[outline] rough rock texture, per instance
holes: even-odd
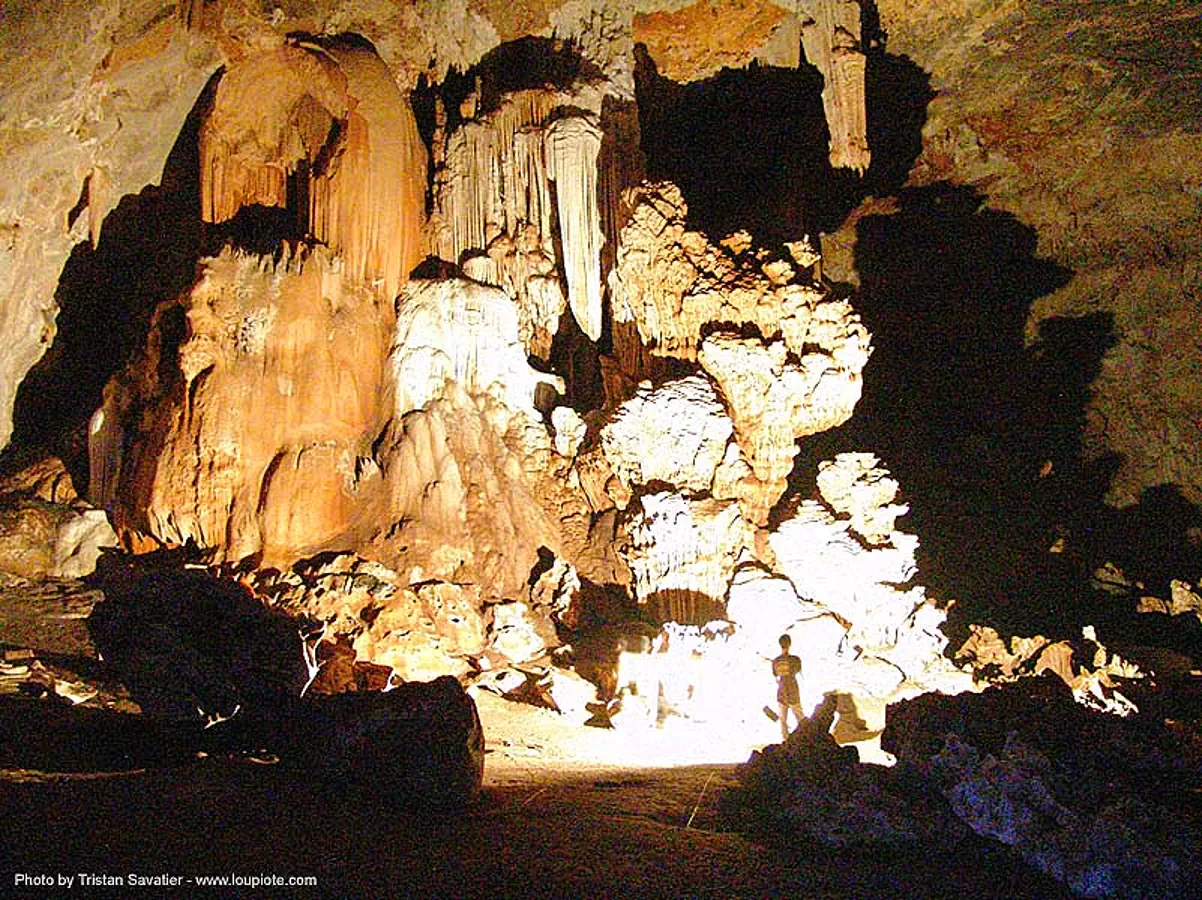
[[[692,495],[713,492],[716,473],[723,462],[733,435],[733,425],[711,380],[703,376],[691,376],[653,388],[642,388],[615,411],[601,431],[601,443],[611,469],[627,490],[661,481]]]
[[[678,188],[669,183],[646,184],[625,193],[630,218],[621,235],[616,266],[610,279],[614,316],[614,366],[626,376],[606,379],[610,400],[624,397],[631,382],[667,372],[665,359],[696,360],[718,384],[733,422],[745,471],[735,479],[745,519],[762,525],[782,493],[796,453],[796,439],[846,422],[860,396],[861,373],[870,353],[869,335],[848,303],[827,297],[820,285],[797,273],[792,262],[749,252],[746,240],[729,240],[716,247],[701,233],[685,229],[686,204]],[[754,325],[759,338],[721,329]]]
[[[396,335],[389,360],[396,387],[395,416],[399,418],[442,396],[450,383],[472,395],[490,395],[509,408],[533,413],[539,385],[562,392],[562,379],[536,371],[527,362],[525,350],[520,340],[517,307],[502,290],[461,279],[438,281],[415,281],[398,300]]]
[[[1202,865],[1192,833],[1197,813],[1183,797],[1181,786],[1199,777],[1199,750],[1165,724],[1103,716],[1074,704],[1057,680],[1041,679],[954,698],[928,696],[894,708],[889,745],[904,763],[912,764],[926,783],[946,797],[954,814],[977,833],[1012,846],[1023,858],[1068,886],[1076,895],[1091,897],[1192,897]]]
[[[0,499],[0,571],[27,578],[79,578],[93,573],[103,548],[117,546],[117,537],[103,511],[52,503],[32,497],[8,495]]]
[[[0,382],[0,445],[8,444],[13,406],[19,381],[52,343],[56,330],[55,284],[73,246],[85,239],[97,243],[104,220],[120,199],[158,181],[168,154],[193,104],[221,60],[211,44],[187,32],[168,12],[167,3],[97,4],[74,2],[55,6],[20,0],[6,4],[0,38],[0,148],[5,160],[5,175],[0,185]]]
[[[11,475],[0,479],[0,496],[16,493],[35,497],[52,503],[69,504],[79,499],[71,476],[60,459],[56,457],[47,457],[23,468]]]
[[[968,0],[950,4],[882,0],[877,5],[888,50],[928,71],[934,96],[926,108],[920,154],[908,179],[911,186],[932,187],[946,181],[975,186],[991,210],[1008,212],[1033,230],[1034,251],[1072,270],[1073,278],[1025,308],[1024,342],[1036,353],[1063,353],[1056,336],[1078,334],[1077,349],[1088,347],[1089,382],[1081,442],[1088,460],[1116,468],[1103,488],[1108,504],[1128,508],[1158,485],[1175,485],[1192,504],[1202,503],[1202,467],[1195,438],[1202,401],[1198,389],[1202,355],[1190,334],[1202,277],[1198,251],[1202,204],[1202,107],[1196,87],[1199,71],[1193,47],[1200,33],[1195,9],[1147,0],[1121,6],[1078,1],[1048,5]]]
[[[843,369],[836,358],[821,352],[805,353],[798,363],[787,362],[789,351],[784,340],[767,343],[755,338],[742,338],[730,333],[717,332],[706,337],[699,351],[700,364],[718,383],[731,412],[740,448],[751,470],[738,487],[746,518],[758,524],[766,524],[769,512],[783,493],[797,450],[796,439],[831,428],[849,419],[859,395],[860,385],[858,369]],[[853,333],[853,340],[864,335]]]
[[[633,40],[645,45],[660,74],[677,82],[698,80],[717,74],[723,67],[738,68],[755,59],[770,65],[798,65],[799,24],[782,5],[768,2],[737,3],[724,0],[716,3],[695,2],[676,9],[636,14],[633,21]]]
[[[738,554],[748,542],[748,534],[737,504],[713,499],[688,500],[678,494],[658,493],[641,497],[641,507],[628,525],[629,543],[623,554],[633,574],[632,590],[640,604],[650,604],[654,615],[661,621],[689,622],[698,625],[722,616],[722,605]]]
[[[474,801],[480,793],[484,766],[484,735],[475,703],[454,678],[446,676],[424,683],[405,683],[387,692],[352,692],[314,698],[302,706],[304,714],[293,721],[293,739],[284,752],[307,770],[400,807],[458,809]]]
[[[319,623],[321,639],[314,662],[324,669],[325,648],[332,650],[331,660],[345,647],[348,660],[357,666],[365,663],[384,668],[393,682],[427,681],[446,675],[465,678],[476,672],[500,670],[542,656],[560,643],[551,617],[557,610],[548,598],[532,591],[530,601],[499,602],[484,595],[479,585],[431,580],[413,581],[378,563],[349,554],[298,564],[288,572],[252,574],[248,582],[265,604],[299,619]]]
[[[848,749],[838,749],[827,734],[836,710],[831,701],[785,743],[756,754],[740,771],[740,785],[722,798],[729,813],[757,837],[793,848],[816,841],[832,847],[865,846],[884,852],[925,844],[946,859],[970,831],[1013,848],[1022,858],[1081,897],[1193,897],[1202,864],[1192,834],[1198,815],[1179,788],[1199,776],[1199,750],[1166,727],[1145,728],[1076,707],[1056,681],[1044,681],[952,698],[930,695],[895,707],[887,744],[899,757],[895,769],[855,765]],[[1027,873],[1023,892],[1055,896],[1055,886]]]
[[[1051,641],[1041,635],[1030,637],[1011,636],[1009,648],[994,628],[971,624],[971,635],[956,652],[955,659],[970,664],[976,679],[983,683],[1001,683],[1052,672],[1068,686],[1077,702],[1087,707],[1121,716],[1127,716],[1137,711],[1135,704],[1118,690],[1124,679],[1140,679],[1146,676],[1138,666],[1099,644],[1094,626],[1084,628],[1081,642]]]
[[[932,689],[953,693],[970,688],[972,680],[942,656],[947,640],[940,629],[946,614],[920,585],[915,585],[917,537],[893,531],[888,544],[869,549],[848,532],[851,520],[837,518],[819,504],[806,501],[768,537],[780,572],[789,579],[798,595],[816,602],[844,626],[842,635],[833,632],[824,618],[792,625],[796,645],[808,648],[814,662],[804,690],[812,697],[831,691],[874,697],[891,702]],[[813,637],[809,633],[816,624],[821,628]],[[814,640],[818,633],[825,636],[825,641]]]
[[[108,391],[105,429],[92,436],[93,454],[111,458],[115,481],[91,487],[99,503],[113,502],[116,527],[131,544],[145,537],[167,544],[182,544],[190,539],[235,560],[261,552],[265,562],[288,562],[345,533],[357,511],[356,495],[370,488],[379,471],[364,464],[382,422],[377,397],[384,389],[386,351],[392,338],[393,310],[378,294],[348,279],[326,251],[301,247],[276,259],[229,251],[205,262],[198,284],[189,294],[158,312],[144,360],[135,363]]]
[[[793,353],[801,354],[811,343],[831,353],[840,345],[842,363],[862,366],[868,355],[868,336],[850,310],[827,298],[821,286],[797,274],[787,260],[766,259],[742,242],[725,241],[721,246],[712,244],[704,234],[686,228],[687,204],[678,187],[668,182],[642,184],[623,195],[629,218],[622,231],[616,269],[611,276],[615,326],[632,325],[634,334],[615,335],[615,355],[625,371],[638,375],[641,354],[695,360],[703,327],[713,322],[756,325],[765,341],[782,335]],[[838,327],[842,318],[845,333],[841,342]]]
[[[824,501],[837,513],[849,516],[851,529],[871,544],[885,543],[895,531],[896,519],[909,511],[908,505],[893,503],[901,485],[879,466],[880,460],[870,453],[840,453],[835,459],[820,463],[816,483]]]
[[[307,681],[302,641],[295,622],[257,602],[244,585],[201,571],[124,565],[118,560],[100,568],[92,582],[104,592],[104,600],[93,609],[88,625],[103,660],[127,687],[145,714],[182,723],[214,724],[241,714],[248,717],[278,714],[302,693]]]

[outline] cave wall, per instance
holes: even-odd
[[[1069,471],[1076,453],[1083,457],[1077,487],[1085,492],[1097,489],[1107,503],[1125,508],[1170,485],[1189,503],[1202,503],[1202,457],[1198,452],[1198,425],[1202,411],[1202,348],[1196,338],[1202,283],[1202,98],[1197,89],[1200,67],[1196,44],[1202,30],[1196,6],[1177,3],[1036,3],[1019,0],[961,0],[952,4],[881,0],[876,4],[880,35],[890,55],[907,58],[930,73],[933,98],[926,108],[921,150],[907,183],[921,189],[950,182],[976,189],[987,209],[1010,214],[1033,231],[1033,255],[1056,263],[1072,275],[1029,303],[1021,335],[1031,356],[1063,360],[1052,377],[1066,386],[1044,400],[1050,409],[1076,402],[1079,389],[1084,410],[1045,451],[1060,473]],[[838,237],[854,242],[857,215]],[[1012,288],[1023,293],[1030,284],[1016,278]]]

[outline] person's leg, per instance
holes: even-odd
[[[800,703],[791,705],[795,720],[795,729],[800,727],[804,719],[804,715],[801,708]]]
[[[787,741],[790,732],[788,725],[788,712],[791,706],[783,701],[778,703],[779,709],[779,719],[782,735],[782,741]]]

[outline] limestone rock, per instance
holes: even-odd
[[[870,353],[869,335],[847,302],[829,299],[821,285],[791,270],[786,280],[778,263],[762,253],[752,253],[738,244],[714,245],[705,234],[687,229],[687,205],[678,187],[667,181],[630,187],[623,196],[628,218],[620,236],[616,267],[611,276],[615,324],[633,327],[643,347],[614,345],[619,362],[626,371],[639,374],[639,353],[693,361],[707,325],[719,323],[735,326],[755,325],[765,342],[783,336],[789,351],[798,357],[818,351],[834,356],[836,366],[859,374]]]
[[[0,448],[11,439],[13,404],[21,379],[54,341],[56,329],[56,284],[74,246],[86,239],[97,245],[105,218],[122,197],[159,181],[173,143],[206,83],[222,61],[209,41],[184,29],[156,3],[120,8],[114,5],[51,8],[34,2],[6,4],[5,28],[0,29],[0,109],[0,149],[5,161],[5,176],[0,188],[0,323]]]
[[[716,74],[724,68],[740,68],[755,60],[771,65],[796,67],[799,63],[798,54],[799,33],[797,19],[779,5],[768,2],[737,3],[723,0],[716,3],[693,2],[676,9],[641,12],[635,15],[633,23],[633,40],[646,46],[660,74],[677,82],[701,80]]]
[[[600,251],[603,239],[598,202],[598,172],[597,161],[602,139],[601,131],[595,122],[584,116],[565,116],[552,121],[546,132],[548,177],[554,181],[569,300],[574,315],[583,333],[596,342],[601,336],[602,312]]]
[[[847,302],[830,300],[816,282],[802,281],[789,263],[748,252],[745,241],[728,241],[716,247],[702,233],[686,230],[687,208],[678,188],[670,183],[646,184],[625,193],[630,218],[622,231],[610,286],[613,299],[615,364],[629,382],[649,377],[656,381],[668,371],[664,359],[697,360],[718,385],[735,427],[741,457],[728,459],[720,494],[739,497],[746,519],[761,525],[783,492],[800,437],[834,427],[848,419],[860,396],[862,371],[870,353],[868,334]],[[621,400],[627,394],[619,377],[606,379],[610,400]],[[761,337],[748,337],[732,328],[752,325]]]
[[[378,470],[367,463],[384,414],[376,400],[385,387],[385,362],[394,324],[391,304],[348,278],[324,249],[301,247],[276,259],[229,251],[204,262],[197,285],[187,294],[157,312],[145,355],[129,367],[109,396],[104,412],[123,440],[93,440],[93,455],[115,454],[108,468],[118,474],[113,496],[116,528],[130,540],[142,536],[169,545],[192,540],[232,560],[262,552],[264,564],[288,563],[345,533],[356,513],[359,497],[377,488]]]
[[[454,678],[446,676],[429,681],[403,684],[387,692],[350,692],[312,699],[298,709],[292,743],[284,753],[306,769],[402,807],[460,809],[480,795],[484,763],[484,735],[474,701]]]
[[[103,660],[128,688],[146,715],[182,722],[213,723],[240,715],[248,718],[278,714],[299,697],[308,679],[300,634],[294,621],[261,605],[242,584],[199,570],[184,570],[119,561],[97,573],[94,583],[104,591],[104,601],[96,606],[88,622]]]
[[[428,680],[444,675],[463,675],[470,667],[470,659],[485,650],[489,620],[478,587],[431,581],[411,585],[383,565],[346,554],[321,562],[299,566],[277,579],[257,578],[254,583],[256,591],[268,599],[272,605],[294,616],[323,623],[328,639],[348,642],[357,660],[390,667],[401,681]]]
[[[0,497],[9,494],[19,494],[36,497],[51,503],[70,504],[79,499],[73,481],[62,460],[57,457],[46,457],[22,468],[7,477],[0,478]]]
[[[786,343],[778,340],[766,345],[757,339],[718,332],[705,338],[698,356],[703,367],[718,383],[732,415],[739,445],[752,471],[739,491],[746,517],[757,524],[766,524],[769,511],[783,493],[797,450],[796,439],[829,428],[846,420],[859,396],[859,380],[844,382],[829,367],[830,358],[817,353],[804,356],[799,365],[788,363]]]
[[[803,7],[808,15],[803,22],[802,39],[806,57],[824,76],[823,102],[830,133],[830,160],[832,166],[852,169],[862,174],[868,167],[871,157],[867,142],[865,89],[866,57],[861,46],[861,6],[858,0],[806,0]]]
[[[559,455],[570,458],[574,458],[584,441],[587,433],[587,425],[577,412],[570,407],[557,407],[552,411],[551,422],[555,432],[555,449]]]
[[[794,652],[803,658],[808,666],[822,665],[817,661],[833,657],[847,632],[846,625],[819,603],[800,598],[790,580],[757,566],[744,565],[737,569],[731,582],[725,611],[729,620],[737,625],[749,642],[766,650],[775,646],[779,635],[791,629],[795,641]]]
[[[815,502],[806,501],[767,538],[776,556],[776,568],[789,579],[801,597],[811,598],[844,625],[846,632],[832,655],[828,637],[819,644],[828,648],[821,655],[830,662],[818,666],[820,675],[806,684],[810,697],[831,691],[893,702],[929,689],[953,693],[972,688],[972,677],[957,669],[942,655],[948,640],[940,629],[947,615],[913,580],[917,573],[914,557],[918,539],[895,531],[888,544],[869,549],[849,534],[849,520],[838,520]],[[803,637],[811,627],[802,622],[789,628]]]
[[[224,222],[245,205],[288,206],[288,178],[295,173],[308,180],[309,209],[294,211],[315,237],[343,255],[347,275],[367,285],[379,280],[386,298],[392,299],[420,258],[427,157],[408,98],[401,93],[387,67],[372,50],[339,39],[324,42],[291,44],[241,60],[226,71],[200,135],[202,213],[207,221]]]
[[[533,411],[537,387],[542,384],[562,393],[563,381],[531,368],[519,336],[516,304],[502,290],[462,279],[411,282],[398,300],[396,334],[390,361],[396,389],[395,414],[400,417],[413,410],[420,410],[442,395],[449,382],[471,395],[491,394],[511,410]]]
[[[519,601],[500,604],[492,607],[493,624],[490,646],[517,665],[540,657],[560,643],[553,624],[547,615]]]
[[[545,358],[567,302],[583,332],[595,341],[601,333],[601,229],[598,160],[603,137],[595,119],[600,110],[599,94],[584,84],[515,91],[501,98],[495,109],[470,117],[445,137],[445,160],[435,173],[435,216],[431,224],[430,242],[437,256],[452,262],[488,259],[473,270],[474,276],[504,289],[518,304],[521,338],[531,354]],[[557,281],[562,276],[567,286],[566,299]]]
[[[613,472],[627,489],[663,482],[689,494],[703,494],[711,491],[717,469],[724,459],[734,429],[711,380],[703,376],[690,376],[653,388],[642,388],[614,412],[601,432],[601,444]]]
[[[836,512],[850,517],[850,528],[872,544],[883,544],[895,530],[895,519],[909,511],[908,505],[893,503],[899,488],[897,481],[889,476],[887,471],[879,467],[879,460],[871,453],[841,453],[833,460],[820,463],[817,484],[825,502]]]
[[[597,687],[570,669],[556,668],[552,671],[549,693],[557,711],[571,721],[583,724],[592,716],[589,706],[597,701]]]
[[[1094,626],[1085,626],[1080,642],[1061,640],[1054,643],[1039,635],[1030,638],[1011,636],[1009,649],[994,628],[970,624],[970,636],[955,654],[956,659],[971,667],[975,679],[981,683],[1000,683],[1052,672],[1070,689],[1075,700],[1083,706],[1124,717],[1138,710],[1118,689],[1121,684],[1115,679],[1137,679],[1145,677],[1139,666],[1109,651],[1099,643]]]
[[[744,523],[737,504],[710,499],[688,500],[679,494],[657,493],[642,496],[640,509],[629,525],[629,542],[623,554],[633,574],[632,590],[640,604],[648,605],[660,620],[700,624],[721,616],[724,600],[737,557],[747,542]]]
[[[1170,614],[1175,616],[1192,613],[1202,621],[1202,599],[1190,583],[1175,578],[1170,584],[1171,600],[1169,607]]]
[[[0,571],[28,578],[79,578],[93,573],[103,548],[117,546],[117,538],[103,510],[77,509],[32,498],[9,495],[0,502]]]
[[[542,572],[530,587],[530,604],[545,611],[554,622],[562,624],[566,629],[573,630],[578,627],[581,616],[581,593],[582,585],[579,575],[573,566],[564,559],[555,558],[549,568]]]

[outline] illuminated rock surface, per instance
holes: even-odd
[[[804,705],[832,704],[772,761],[761,803],[782,830],[845,848],[860,840],[963,847],[970,832],[1003,842],[1081,894],[1180,893],[1193,877],[1160,813],[1136,808],[1137,784],[1106,784],[1079,755],[1091,735],[1172,783],[1149,800],[1193,797],[1198,633],[1198,357],[1190,299],[1198,293],[1197,27],[1172,5],[860,2],[480,2],[336,0],[263,8],[243,0],[42,5],[7,4],[0,67],[0,418],[3,567],[15,597],[58,590],[51,579],[90,570],[101,545],[119,539],[127,552],[183,547],[169,562],[217,572],[230,600],[292,617],[284,668],[301,672],[312,694],[358,693],[325,716],[316,768],[338,776],[395,757],[409,706],[393,707],[383,688],[446,676],[571,724],[616,725],[626,747],[735,753],[776,740],[769,659],[785,633],[802,659]],[[175,598],[116,627],[154,666],[124,673],[149,699],[217,729],[236,717],[220,668],[245,664],[236,628],[223,629],[218,663],[184,639],[153,643],[179,617]],[[1062,744],[995,731],[937,745],[916,737],[906,704],[982,717],[992,683],[1035,695],[1046,680],[1076,699]],[[48,645],[37,665],[5,660],[4,693],[118,703],[83,672],[57,671]],[[826,731],[864,762],[901,763],[904,777],[856,770]],[[457,742],[471,795],[474,733],[466,718]],[[555,792],[506,805],[500,819],[547,807]],[[508,738],[496,755],[545,752],[535,737]],[[716,892],[769,896],[782,892],[717,884]]]

